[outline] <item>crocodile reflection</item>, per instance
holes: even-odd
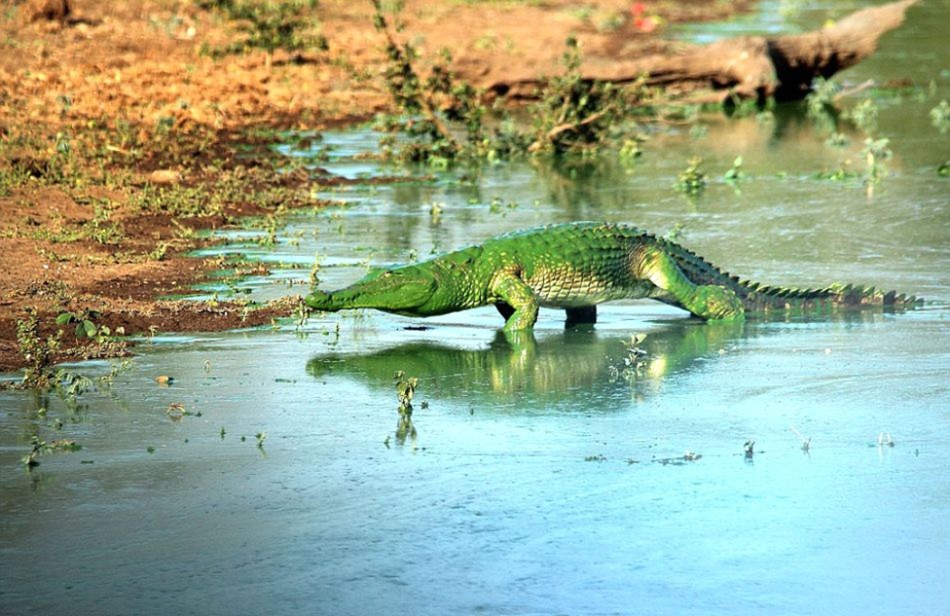
[[[613,391],[632,388],[637,396],[647,395],[657,389],[665,377],[688,368],[700,358],[718,356],[719,350],[743,335],[743,323],[706,324],[691,320],[673,322],[666,329],[651,333],[635,345],[640,352],[634,353],[630,335],[605,336],[587,330],[569,329],[537,339],[531,334],[507,335],[500,330],[486,349],[466,349],[429,341],[414,341],[364,355],[332,353],[313,357],[307,363],[307,373],[318,378],[334,375],[355,377],[373,384],[391,384],[395,371],[424,379],[426,395],[435,397],[457,395],[460,390],[468,395],[480,393],[512,397],[522,394],[546,395],[570,392]],[[630,360],[636,355],[639,359],[639,367]]]

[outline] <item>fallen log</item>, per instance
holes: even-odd
[[[772,37],[744,36],[692,48],[675,55],[653,55],[626,61],[587,60],[581,70],[584,79],[622,84],[639,81],[648,86],[663,87],[668,94],[686,97],[695,102],[723,102],[729,99],[752,99],[761,101],[771,97],[781,101],[798,100],[807,95],[816,77],[828,78],[837,72],[856,64],[874,52],[881,36],[902,24],[907,9],[918,0],[904,0],[857,11],[829,27],[803,34]],[[547,78],[532,74],[486,84],[489,96],[502,96],[511,99],[532,99],[537,97]]]

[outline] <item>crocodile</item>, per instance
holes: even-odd
[[[824,288],[802,289],[765,285],[732,276],[677,243],[627,225],[598,222],[579,222],[543,226],[510,233],[419,263],[376,270],[349,287],[331,292],[315,290],[304,299],[311,308],[323,311],[369,308],[402,315],[428,317],[493,304],[505,319],[505,331],[529,330],[535,325],[540,306],[565,309],[568,326],[596,322],[596,305],[612,300],[650,298],[685,309],[697,317],[707,320],[742,320],[746,314],[783,310],[819,311],[858,306],[910,307],[921,302],[917,297],[838,283]]]

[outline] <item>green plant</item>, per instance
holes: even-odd
[[[74,441],[69,439],[58,439],[48,443],[40,439],[36,434],[31,437],[31,449],[29,453],[21,458],[21,463],[29,470],[39,465],[39,456],[58,451],[65,452],[75,452],[81,450],[82,446]]]
[[[755,445],[755,441],[750,439],[745,442],[743,446],[744,454],[745,459],[753,459],[755,451],[754,450]]]
[[[407,377],[403,371],[397,371],[394,375],[396,386],[399,418],[397,424],[396,435],[396,442],[401,445],[405,443],[407,437],[413,440],[417,437],[417,431],[413,424],[412,419],[413,408],[412,401],[418,382],[417,377]]]
[[[641,157],[643,153],[638,140],[634,138],[624,140],[619,151],[619,158],[622,164],[629,166],[635,162],[637,158]]]
[[[221,10],[232,20],[237,22],[237,28],[247,36],[244,40],[221,49],[212,49],[205,46],[202,51],[211,55],[220,55],[232,53],[242,53],[250,49],[262,49],[270,53],[278,49],[293,51],[305,49],[313,49],[324,51],[328,49],[327,39],[323,36],[310,34],[307,31],[313,28],[315,20],[307,16],[307,10],[312,11],[318,4],[316,0],[265,0],[261,1],[243,0],[199,0],[198,5],[203,8]]]
[[[52,378],[51,369],[54,358],[60,347],[62,334],[61,330],[45,338],[41,337],[38,318],[35,310],[29,309],[25,319],[17,320],[17,341],[20,355],[27,363],[22,385],[28,388],[46,388],[50,386]]]
[[[723,175],[725,182],[737,182],[745,178],[746,176],[742,169],[743,160],[741,156],[737,156],[734,160],[731,168]]]
[[[826,116],[835,112],[834,102],[837,96],[841,91],[841,86],[835,82],[826,79],[822,77],[817,77],[813,82],[811,86],[811,91],[806,95],[805,100],[808,115],[814,118],[818,118]]]
[[[566,50],[563,56],[565,74],[550,79],[534,111],[535,123],[535,139],[528,149],[533,152],[542,151],[565,152],[571,150],[589,148],[605,141],[610,129],[616,122],[624,107],[623,91],[612,84],[584,78],[580,70],[582,58],[577,40],[571,36],[566,42]]]
[[[842,89],[840,85],[832,81],[819,77],[813,81],[810,93],[805,97],[806,113],[820,131],[827,133],[834,133],[838,111],[835,102]]]
[[[690,160],[686,169],[679,174],[675,185],[675,189],[690,196],[696,196],[703,192],[707,182],[705,173],[701,169],[702,159],[699,157],[694,157]]]
[[[839,132],[835,131],[825,140],[825,144],[830,147],[834,147],[838,148],[846,146],[849,142],[848,138],[843,134]]]
[[[889,140],[885,138],[876,140],[871,138],[867,138],[862,153],[866,161],[865,183],[869,186],[880,182],[881,178],[885,176],[888,171],[884,162],[892,157],[892,153],[888,146]]]
[[[633,334],[628,341],[621,341],[627,350],[620,366],[608,366],[608,376],[612,382],[621,378],[628,383],[633,383],[642,374],[646,364],[647,351],[640,346],[647,336]]]
[[[124,237],[124,231],[119,223],[110,220],[112,212],[108,207],[96,206],[93,219],[86,224],[83,233],[84,236],[95,241],[100,244],[109,245],[119,245]]]
[[[98,311],[85,309],[80,312],[64,312],[58,315],[56,319],[56,324],[62,326],[75,323],[75,335],[76,339],[94,339],[100,335],[100,327],[94,322],[102,316]]]
[[[581,73],[581,54],[576,38],[568,38],[563,58],[565,73],[548,80],[531,112],[534,122],[530,130],[521,129],[500,107],[490,111],[497,121],[489,128],[484,119],[490,112],[481,102],[481,92],[458,79],[449,68],[451,57],[444,49],[425,80],[421,78],[413,65],[419,56],[411,44],[397,42],[395,33],[401,29],[398,23],[393,27],[384,15],[382,1],[373,0],[375,27],[385,36],[388,61],[384,73],[385,82],[398,114],[377,117],[376,128],[387,134],[380,142],[385,156],[406,162],[421,162],[443,169],[459,159],[490,162],[528,153],[548,153],[559,154],[571,151],[589,152],[618,138],[624,140],[625,156],[635,157],[636,143],[630,140],[636,125],[619,121],[632,100],[640,96],[641,82],[623,89],[609,83],[584,78]]]
[[[939,130],[940,133],[943,134],[950,130],[950,105],[946,100],[942,100],[939,104],[930,110],[929,114],[931,119],[932,125]]]
[[[848,112],[847,115],[859,128],[869,135],[875,134],[877,128],[877,124],[879,113],[879,109],[872,99],[869,98],[864,100]]]
[[[373,0],[374,13],[373,20],[374,26],[386,39],[385,49],[387,61],[383,76],[388,90],[399,115],[395,117],[385,116],[378,118],[377,128],[392,135],[380,142],[384,150],[407,162],[423,162],[444,167],[460,153],[460,147],[436,109],[446,106],[451,109],[453,105],[448,99],[454,97],[454,115],[467,120],[466,125],[475,134],[470,137],[476,139],[481,130],[481,116],[483,112],[475,97],[474,90],[464,84],[457,84],[448,68],[450,57],[447,51],[440,53],[441,61],[433,67],[431,76],[423,82],[413,65],[418,56],[413,46],[408,43],[398,43],[383,10],[381,0]],[[396,132],[409,138],[408,142],[397,145]]]

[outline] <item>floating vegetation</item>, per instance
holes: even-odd
[[[841,148],[846,146],[850,141],[845,135],[839,132],[835,131],[825,140],[825,145],[836,148]]]
[[[178,422],[186,416],[192,414],[187,411],[182,403],[170,403],[165,411],[166,415],[174,422]]]
[[[723,177],[727,183],[734,183],[738,182],[746,177],[746,175],[742,170],[743,160],[741,155],[735,158],[732,165],[729,170],[727,170]]]
[[[755,444],[755,440],[748,440],[743,444],[744,457],[747,459],[753,459],[755,451],[754,450]]]
[[[642,156],[643,152],[640,146],[641,140],[636,138],[624,140],[621,146],[618,154],[621,164],[628,166],[633,165],[636,160]]]
[[[418,381],[417,377],[407,377],[403,371],[397,371],[394,376],[398,405],[399,416],[395,436],[397,444],[403,445],[408,438],[414,441],[417,437],[417,431],[413,424],[412,418],[413,408],[412,401]]]
[[[826,180],[838,182],[845,181],[856,178],[861,176],[857,172],[851,171],[842,167],[831,171],[825,171],[819,172],[815,175],[816,179]]]
[[[702,455],[691,451],[687,450],[683,456],[664,458],[656,458],[652,461],[664,465],[674,465],[678,466],[697,461],[702,458]]]
[[[593,455],[585,456],[584,461],[587,462],[603,462],[607,460],[606,456],[602,454]]]
[[[791,426],[790,429],[801,441],[801,450],[807,454],[810,450],[811,437],[806,438],[802,436],[800,432],[793,426]]]
[[[874,134],[877,130],[878,125],[879,109],[872,99],[869,98],[864,100],[844,115],[850,119],[863,131],[869,135]]]
[[[620,366],[608,365],[608,376],[611,382],[615,382],[621,378],[628,383],[633,383],[641,376],[646,364],[647,351],[639,346],[646,339],[646,335],[638,334],[633,334],[628,341],[622,341],[627,350]]]
[[[696,196],[703,192],[706,186],[707,181],[705,172],[702,171],[700,167],[703,161],[701,157],[693,157],[689,162],[687,168],[678,175],[677,183],[675,185],[675,189],[690,196]]]
[[[827,80],[822,77],[817,77],[812,84],[810,93],[805,97],[806,113],[818,128],[830,132],[834,130],[835,118],[837,111],[834,103],[841,91],[841,86],[833,81]]]
[[[873,195],[873,188],[887,173],[887,168],[884,162],[892,157],[892,153],[888,146],[889,140],[885,138],[875,140],[868,137],[865,141],[865,146],[861,153],[865,157],[866,165],[866,170],[864,178],[864,182],[869,196]]]
[[[950,128],[950,105],[946,100],[942,100],[939,104],[930,110],[929,114],[933,126],[938,129],[941,134],[945,134]]]
[[[58,439],[48,443],[40,439],[36,434],[31,437],[31,449],[29,453],[21,458],[21,462],[29,471],[40,464],[38,458],[42,455],[54,452],[74,452],[82,450],[82,446],[70,439]]]

